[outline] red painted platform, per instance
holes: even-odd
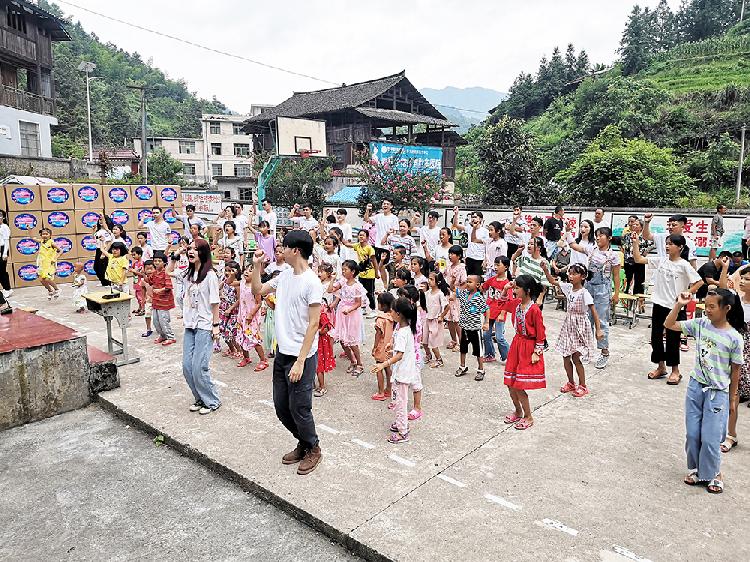
[[[101,350],[91,345],[87,345],[87,351],[90,364],[105,363],[114,362],[114,357],[108,353]]]
[[[78,337],[76,331],[63,325],[40,316],[16,309],[12,314],[0,316],[0,353],[5,353],[20,349],[35,347],[70,340]]]

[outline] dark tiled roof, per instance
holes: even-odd
[[[444,119],[440,119],[430,116],[396,110],[365,107],[360,107],[355,110],[366,116],[382,121],[391,122],[397,124],[425,124],[449,127],[455,127],[458,126]]]
[[[60,19],[36,5],[26,0],[12,0],[11,4],[34,15],[40,22],[50,33],[53,41],[68,41],[72,38],[65,29],[63,23]]]

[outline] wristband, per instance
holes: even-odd
[[[220,327],[221,323],[214,323],[211,325],[215,328],[216,327]]]

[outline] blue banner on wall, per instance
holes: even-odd
[[[382,142],[370,142],[370,151],[371,159],[382,163],[398,157],[395,165],[398,169],[416,172],[430,172],[438,175],[442,175],[442,148],[430,146],[416,146]]]

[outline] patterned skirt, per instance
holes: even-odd
[[[741,367],[739,382],[739,394],[742,401],[750,399],[750,365],[748,365],[748,360],[750,360],[750,323],[747,323],[745,332],[744,333],[744,349],[743,354],[745,361]]]
[[[541,389],[546,387],[544,360],[543,354],[535,365],[531,363],[531,358],[536,346],[536,341],[516,334],[512,341],[506,363],[504,377],[504,384],[512,388],[526,390]]]
[[[577,352],[581,354],[581,361],[585,364],[590,362],[592,354],[596,347],[591,324],[587,314],[576,314],[568,313],[565,318],[562,324],[560,333],[555,346],[556,351],[564,357],[568,357]]]

